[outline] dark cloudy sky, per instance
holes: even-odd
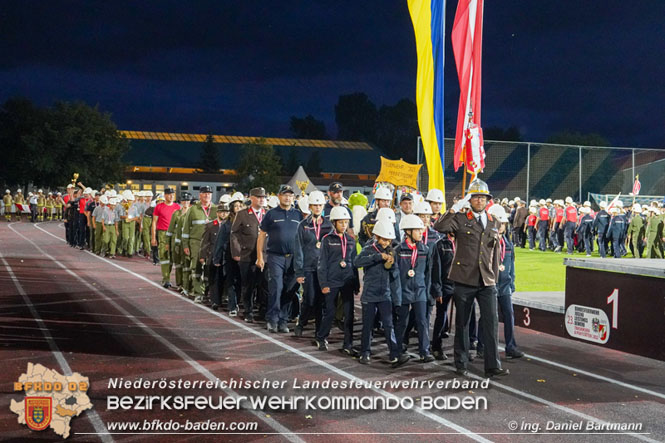
[[[212,1],[21,1],[3,1],[0,10],[0,101],[19,94],[46,106],[56,100],[84,100],[111,112],[120,129],[216,133],[234,135],[288,136],[289,116],[311,114],[325,121],[329,133],[335,135],[334,106],[340,94],[363,91],[377,104],[393,104],[403,97],[414,99],[416,63],[413,32],[406,0]],[[483,127],[518,125],[527,140],[539,141],[562,129],[601,133],[615,145],[664,147],[665,143],[665,1],[545,1],[491,0],[486,2],[483,70]],[[458,89],[452,53],[447,36],[446,73],[446,115],[456,120]],[[453,22],[456,2],[449,0],[447,10],[448,33]]]

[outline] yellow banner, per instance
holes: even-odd
[[[410,164],[402,160],[391,160],[381,157],[381,168],[380,173],[376,180],[378,182],[387,182],[397,186],[406,186],[417,189],[417,177],[422,164]]]

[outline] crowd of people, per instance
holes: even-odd
[[[665,239],[664,229],[665,214],[662,203],[654,200],[648,205],[632,204],[625,207],[621,199],[609,202],[600,200],[598,212],[593,209],[590,200],[578,205],[570,196],[563,200],[542,199],[538,201],[531,200],[528,207],[526,202],[517,197],[513,200],[503,199],[501,203],[508,213],[514,241],[519,247],[534,250],[561,252],[565,249],[568,254],[583,253],[590,257],[596,247],[601,258],[608,256],[619,258],[628,255],[628,250],[636,258],[663,258]]]
[[[588,201],[578,206],[569,199],[532,201],[528,208],[524,200],[493,200],[486,183],[476,178],[463,197],[455,198],[452,207],[443,213],[444,197],[442,190],[431,189],[426,195],[403,193],[398,198],[389,187],[377,187],[370,207],[361,199],[361,215],[346,201],[342,183],[331,183],[326,193],[317,190],[297,198],[291,186],[281,186],[277,195],[269,197],[261,186],[252,189],[247,196],[239,192],[222,195],[218,203],[212,203],[212,188],[202,185],[197,199],[183,191],[176,202],[175,189],[168,188],[155,197],[151,191],[95,190],[70,183],[64,196],[55,193],[47,197],[40,190],[31,217],[34,221],[64,219],[67,244],[109,258],[143,256],[161,268],[161,284],[215,310],[223,309],[249,323],[264,321],[269,333],[290,333],[290,323],[295,337],[311,337],[314,347],[327,352],[333,326],[344,332],[340,351],[364,364],[371,364],[373,338],[384,336],[390,364],[397,368],[410,360],[409,347],[412,338],[421,363],[448,359],[443,344],[449,333],[451,299],[455,309],[454,364],[458,375],[466,376],[469,362],[482,356],[486,377],[507,375],[508,370],[502,368],[498,350],[498,311],[504,318],[505,358],[519,358],[524,355],[515,342],[512,296],[515,290],[515,247],[534,249],[592,253],[594,235],[601,255],[625,256],[629,247],[635,256],[662,257],[663,217],[657,202],[646,208],[635,205],[624,211],[620,202],[602,203],[596,214]],[[360,294],[362,329],[359,346],[354,331],[356,295]],[[23,202],[19,191],[14,197],[7,191],[4,208]],[[476,319],[476,302],[481,316]]]

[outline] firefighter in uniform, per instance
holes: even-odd
[[[183,223],[182,240],[183,251],[186,257],[186,262],[191,271],[192,287],[192,294],[196,303],[203,303],[204,299],[203,266],[199,260],[201,241],[207,223],[211,222],[216,215],[216,205],[211,203],[212,194],[212,190],[210,186],[201,186],[199,193],[199,201],[195,205],[191,207],[185,216]]]
[[[175,289],[180,291],[183,295],[187,296],[191,290],[190,273],[185,262],[185,257],[183,253],[182,242],[182,224],[191,204],[191,193],[182,191],[180,201],[181,208],[175,211],[172,215],[167,234],[170,239],[169,249],[172,264],[175,270],[175,279],[176,285]]]
[[[3,198],[4,208],[4,212],[5,218],[7,222],[11,222],[12,220],[12,207],[14,203],[12,198],[11,191],[7,189]]]
[[[362,219],[360,231],[358,235],[358,239],[362,247],[373,239],[373,229],[376,222],[378,211],[382,208],[390,208],[392,200],[392,193],[387,187],[379,187],[376,191],[374,198],[376,202],[376,208],[374,211],[370,212]]]

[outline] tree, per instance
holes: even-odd
[[[414,163],[416,160],[416,142],[419,135],[419,130],[417,116],[417,108],[414,102],[408,99],[402,99],[393,106],[383,105],[378,112],[377,134],[375,143],[382,149],[387,156],[395,159],[402,158],[406,161]]]
[[[295,146],[289,149],[288,155],[285,161],[282,159],[283,166],[282,171],[282,175],[289,176],[294,175],[300,165],[300,161]]]
[[[218,149],[214,142],[213,134],[208,134],[204,143],[203,146],[197,168],[197,172],[211,173],[215,173],[219,172],[220,166]]]
[[[295,116],[291,116],[290,121],[290,131],[297,139],[327,139],[326,131],[324,122],[316,119],[309,113],[305,118],[299,118]]]
[[[583,134],[579,132],[567,130],[563,130],[552,135],[548,138],[547,143],[572,145],[581,146],[609,146],[609,141],[601,135],[594,133]]]
[[[338,134],[337,138],[340,140],[361,141],[374,143],[376,139],[376,135],[378,118],[378,112],[376,106],[365,93],[353,93],[346,95],[340,95],[338,102],[335,106],[335,118],[338,129]]]
[[[309,177],[317,177],[321,175],[320,154],[318,150],[316,150],[311,153],[306,165],[305,166],[305,171]]]
[[[70,103],[58,102],[51,108],[37,108],[28,101],[20,99],[13,99],[5,103],[0,114],[0,141],[3,146],[11,146],[15,152],[9,161],[9,178],[8,182],[26,184],[30,182],[39,187],[60,187],[69,182],[73,173],[78,171],[82,182],[89,186],[98,187],[109,182],[123,181],[126,166],[123,161],[123,156],[129,151],[129,142],[119,134],[110,114],[102,112],[81,102]]]
[[[278,173],[282,170],[280,159],[276,153],[272,145],[269,145],[264,138],[258,138],[247,144],[241,146],[241,154],[239,163],[236,169],[237,174],[240,178],[238,185],[238,189],[244,192],[248,192],[252,187],[262,186],[269,192],[278,192],[279,182]]]
[[[484,140],[497,141],[514,141],[518,142],[522,141],[521,132],[517,126],[512,126],[506,129],[501,128],[496,126],[491,126],[493,127],[483,128],[483,136]]]

